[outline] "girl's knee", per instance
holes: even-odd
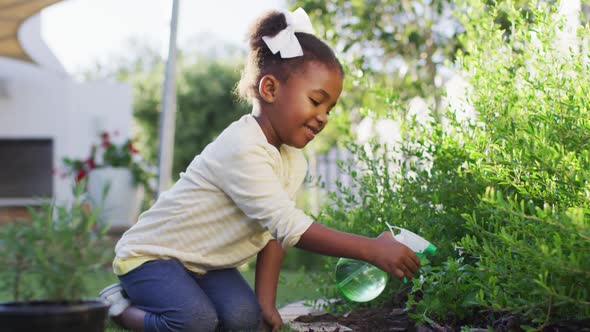
[[[217,330],[219,321],[216,311],[212,308],[207,306],[199,306],[197,305],[190,308],[186,308],[181,311],[172,312],[156,316],[154,320],[154,330],[158,331],[181,332],[193,332],[197,331],[201,332],[213,332]]]
[[[262,320],[261,312],[259,306],[257,305],[244,305],[235,308],[229,312],[224,313],[224,317],[220,317],[220,326],[223,331],[258,331],[260,327]]]
[[[216,315],[208,316],[201,315],[201,316],[197,318],[193,318],[184,322],[182,326],[178,331],[181,332],[196,332],[194,331],[212,332],[217,331],[219,321]]]
[[[219,321],[217,314],[214,308],[210,306],[195,305],[194,307],[189,310],[186,310],[182,315],[183,320],[182,327],[179,331],[185,332],[202,331],[216,331]]]

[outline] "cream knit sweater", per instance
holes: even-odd
[[[314,220],[295,207],[294,198],[305,177],[307,165],[302,152],[298,149],[284,145],[278,150],[267,142],[265,135],[252,115],[245,115],[227,128],[195,158],[171,189],[162,193],[155,204],[140,216],[138,222],[127,231],[116,245],[116,258],[113,264],[115,274],[122,275],[147,261],[160,258],[174,258],[180,260],[188,269],[198,273],[204,273],[209,270],[236,267],[258,253],[271,238],[277,239],[285,248],[294,246]]]

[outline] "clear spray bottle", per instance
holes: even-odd
[[[382,293],[388,281],[389,274],[370,264],[363,261],[345,258],[340,258],[336,265],[336,287],[348,300],[356,302],[366,302],[372,300]],[[421,260],[426,252],[433,256],[436,252],[437,248],[428,241],[416,234],[403,228],[390,225],[386,223],[394,238],[414,251]]]

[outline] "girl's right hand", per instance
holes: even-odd
[[[283,322],[281,317],[278,311],[275,306],[262,306],[261,308],[264,328],[263,326],[264,331],[274,332],[278,332],[282,326]]]
[[[404,277],[412,278],[418,270],[420,264],[420,260],[412,250],[395,239],[391,233],[392,232],[385,231],[377,237],[373,239],[373,243],[372,254],[369,262],[383,270],[401,279]]]

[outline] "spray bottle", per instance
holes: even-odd
[[[366,262],[347,258],[342,258],[337,262],[336,269],[336,287],[348,300],[356,302],[365,302],[370,301],[377,297],[384,289],[389,277],[387,273],[372,265]],[[392,226],[386,222],[386,224],[396,240],[405,245],[415,252],[418,257],[422,259],[425,253],[432,255],[436,253],[437,248],[428,241],[412,232],[400,227]],[[407,282],[406,277],[403,282]],[[397,235],[394,231],[398,231]]]

